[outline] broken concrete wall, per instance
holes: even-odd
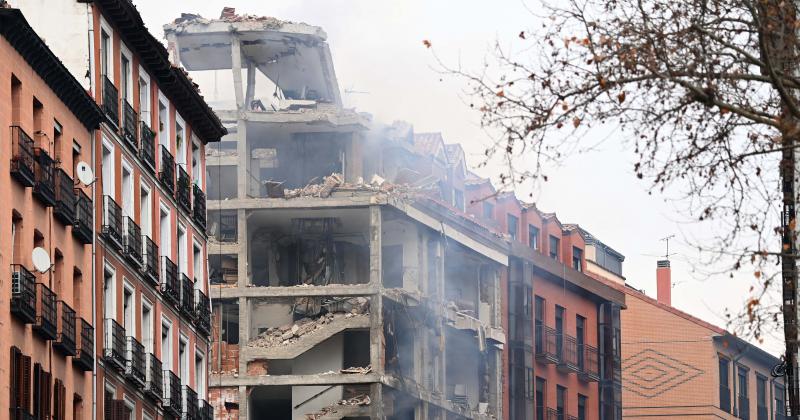
[[[239,420],[239,390],[235,387],[214,387],[209,390],[209,404],[213,406],[216,419],[233,420]]]
[[[343,368],[344,352],[344,339],[342,335],[337,335],[315,347],[295,360],[293,364],[293,373],[298,375],[307,374],[317,374],[329,371],[338,372]],[[292,387],[292,419],[301,418],[306,413],[314,412],[331,405],[342,399],[342,386],[306,386],[304,387]]]
[[[403,288],[410,291],[420,291],[420,285],[420,252],[420,234],[417,226],[409,221],[398,219],[386,220],[382,223],[383,271],[383,282],[385,287]]]

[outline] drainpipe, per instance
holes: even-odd
[[[96,296],[96,240],[97,236],[96,211],[96,189],[94,180],[91,186],[92,192],[92,233],[91,256],[91,311],[92,325],[94,329],[93,346],[92,395],[92,419],[97,420],[97,371],[98,367],[97,354],[97,344],[96,333],[98,329],[96,311],[97,307]],[[93,40],[94,34],[92,4],[86,3],[87,19],[87,35],[89,78],[89,90],[93,96],[95,93],[93,64],[94,44]],[[97,128],[91,131],[91,163],[94,173],[97,168],[96,161],[96,142]]]

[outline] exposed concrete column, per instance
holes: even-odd
[[[254,99],[255,89],[256,79],[255,81],[256,74],[255,70],[256,70],[254,62],[251,60],[247,60],[247,78],[245,100],[244,105],[246,110],[251,109],[251,104]]]
[[[245,297],[241,297],[238,299],[239,303],[239,349],[240,353],[239,364],[239,375],[245,375],[247,371],[247,357],[243,357],[243,350],[249,342],[250,338],[250,331],[251,309],[249,299]]]
[[[432,262],[437,265],[436,270],[437,279],[436,280],[436,287],[439,295],[442,302],[446,301],[445,286],[445,264],[444,262],[446,250],[443,242],[440,238],[436,243],[436,261]],[[444,319],[440,317],[439,325],[441,332],[439,339],[440,362],[441,362],[439,375],[439,386],[438,390],[445,393],[447,389],[447,381],[446,374],[447,370],[446,341],[447,328],[444,324]]]
[[[382,293],[383,289],[381,271],[382,222],[381,207],[374,205],[369,208],[370,213],[369,230],[369,251],[370,255],[369,264],[369,282],[378,292],[371,297],[370,318],[370,361],[373,371],[380,375],[384,375],[384,350]],[[382,384],[379,382],[371,385],[371,419],[384,419]]]
[[[247,229],[247,211],[243,209],[237,209],[237,241],[238,245],[237,262],[237,270],[238,274],[237,279],[237,287],[242,288],[246,288],[250,282],[249,263],[249,235]]]
[[[238,386],[239,394],[239,420],[245,420],[249,419],[249,410],[248,406],[249,400],[247,389],[247,386]]]
[[[237,122],[237,131],[236,135],[238,163],[236,167],[237,179],[237,198],[241,199],[245,199],[249,196],[250,174],[250,165],[251,161],[247,141],[247,122],[240,118]]]
[[[234,32],[235,33],[231,33],[231,41],[232,67],[234,86],[235,96],[238,110],[241,111],[246,109],[244,106],[244,98],[242,76],[242,63],[241,42],[238,34]]]

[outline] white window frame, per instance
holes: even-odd
[[[109,309],[108,304],[107,297],[105,291],[105,286],[104,284],[103,299],[104,299],[103,308],[104,311],[103,316],[104,319],[112,319],[116,320],[117,313],[116,296],[116,284],[117,280],[115,267],[106,260],[104,258],[103,265],[103,282],[105,285],[105,279],[106,271],[110,272],[111,276],[111,292],[114,298],[110,301],[110,309],[112,313],[110,317],[106,310]]]
[[[201,189],[203,189],[203,176],[204,169],[202,164],[203,162],[202,144],[193,133],[192,138],[192,145],[197,148],[197,171],[196,175],[194,167],[190,168],[193,182],[196,185]],[[192,151],[192,160],[194,160],[194,154]],[[191,165],[191,161],[189,164]]]
[[[152,240],[154,235],[152,233],[153,229],[153,194],[152,189],[143,179],[140,175],[140,209],[139,222],[142,232]],[[143,196],[147,197],[146,203],[143,199]],[[146,194],[142,194],[142,190],[146,192]],[[145,226],[145,220],[147,220],[147,226]]]
[[[168,349],[164,350],[163,341],[161,343],[160,353],[163,369],[174,372],[172,364],[173,364],[173,359],[172,355],[173,349],[173,338],[172,329],[173,325],[170,319],[162,314],[161,321],[161,327],[159,331],[159,340],[163,339],[165,327],[167,331],[167,339]]]
[[[172,213],[170,206],[161,200],[159,208],[159,253],[159,257],[166,256],[172,260],[172,256],[171,252],[172,248],[172,223],[171,219]],[[161,222],[161,213],[165,212],[167,215],[166,219],[168,224],[167,228],[168,234],[166,235],[167,243],[165,244],[163,240],[165,237],[163,233],[165,228]]]
[[[197,365],[195,362],[195,390],[198,395],[206,395],[206,391],[207,385],[206,375],[207,363],[205,353],[201,351],[199,347],[195,346],[195,358],[199,357],[201,361],[200,365],[202,370],[199,373],[197,370]]]
[[[154,351],[155,345],[154,341],[155,329],[153,323],[155,318],[155,314],[154,305],[142,294],[141,303],[141,307],[142,327],[141,331],[142,344],[144,345],[146,353],[155,353]],[[144,328],[146,324],[144,318],[145,308],[150,314],[150,323],[149,327],[150,333],[150,339],[149,343],[148,343],[144,333]]]
[[[126,331],[126,335],[136,337],[136,290],[132,283],[125,277],[123,277],[123,327]],[[131,304],[130,308],[131,312],[130,327],[130,331],[126,325],[127,316],[124,312],[124,296],[126,292],[130,293],[131,299]]]
[[[158,125],[156,126],[154,131],[159,135],[159,140],[158,144],[164,146],[171,151],[170,122],[170,102],[163,93],[159,89],[158,96],[158,104],[155,110],[157,113],[158,121]],[[166,110],[166,116],[165,121],[161,121],[160,109],[160,105],[164,105]],[[159,126],[163,123],[164,125],[164,134],[162,139],[160,127]]]
[[[116,172],[116,164],[115,145],[104,135],[102,139],[101,153],[100,160],[101,158],[102,172],[101,174],[102,178],[101,186],[103,195],[108,195],[115,198]],[[106,170],[106,166],[103,161],[103,149],[110,151],[110,177],[109,175],[110,181],[106,181],[107,175]]]
[[[179,364],[178,368],[182,371],[178,373],[180,377],[182,385],[188,385],[190,376],[191,367],[193,360],[187,360],[190,356],[190,352],[189,341],[188,337],[181,332],[179,339],[179,349],[178,347],[179,358],[181,357],[180,352],[180,347],[183,343],[185,350],[183,356],[183,360],[179,360]],[[185,373],[183,370],[181,364],[185,367]]]
[[[114,46],[113,42],[114,38],[114,32],[112,28],[101,15],[100,18],[100,27],[101,31],[100,36],[100,48],[102,48],[102,35],[104,31],[109,36],[109,47],[108,51],[101,51],[106,55],[105,59],[109,67],[106,75],[112,82],[114,82],[113,78],[115,73],[115,68],[116,60],[114,60]],[[102,75],[102,60],[100,65],[101,77]],[[102,90],[102,80],[101,82],[100,90]]]
[[[145,122],[149,128],[152,124],[152,97],[151,80],[149,75],[140,64],[138,67],[139,72],[138,73],[137,85],[139,88],[139,97],[140,101],[139,106],[139,120]],[[142,104],[142,93],[143,89],[145,93],[146,103]],[[142,80],[146,88],[142,89]],[[147,118],[145,118],[145,111],[147,114]]]
[[[189,240],[188,230],[185,224],[180,221],[178,221],[176,233],[176,237],[178,248],[178,253],[177,257],[178,263],[178,270],[180,274],[184,274],[188,276],[188,246]],[[181,238],[181,232],[183,232],[183,238]]]
[[[195,284],[194,288],[198,290],[205,290],[200,284],[205,277],[204,273],[205,269],[202,263],[204,259],[204,252],[202,244],[197,239],[193,237],[192,240],[193,276],[195,281],[194,284]],[[198,247],[200,251],[199,256],[200,254],[199,263],[195,257],[195,251]]]
[[[134,218],[135,204],[135,180],[133,167],[123,156],[121,164],[122,171],[121,172],[121,185],[122,189],[121,196],[121,207],[123,212],[123,216]],[[130,175],[130,191],[127,192],[128,197],[126,197],[124,173],[127,171]]]
[[[134,420],[137,418],[136,413],[136,404],[127,394],[124,399],[126,407],[130,410],[129,420]]]
[[[133,79],[134,68],[133,55],[129,49],[125,46],[124,42],[120,41],[120,51],[119,64],[121,72],[120,75],[120,86],[122,83],[122,78],[126,76],[126,97],[128,101],[130,106],[133,107],[134,103],[133,98]],[[128,60],[130,73],[126,75],[122,75],[122,60],[123,56]]]
[[[189,143],[190,139],[187,138],[187,127],[184,119],[176,112],[175,116],[176,122],[176,129],[175,138],[176,150],[175,154],[176,154],[175,160],[178,165],[184,164],[184,170],[186,170],[187,148],[187,144]],[[178,145],[177,138],[178,134],[181,134],[182,141]]]

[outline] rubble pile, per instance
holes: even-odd
[[[284,190],[282,196],[288,199],[300,197],[312,197],[325,198],[330,197],[333,192],[338,191],[349,191],[353,192],[357,191],[368,192],[402,194],[410,197],[412,192],[418,191],[418,189],[406,184],[394,184],[387,181],[380,177],[376,176],[368,183],[361,179],[357,182],[353,183],[346,183],[342,174],[334,173],[323,178],[322,183],[317,183],[314,180],[303,188]]]
[[[355,297],[327,306],[328,312],[318,316],[301,318],[293,323],[268,329],[249,341],[248,346],[266,348],[287,345],[297,342],[302,337],[315,332],[331,324],[358,317],[369,317],[369,300],[364,297]]]
[[[338,407],[347,407],[366,406],[371,404],[371,400],[369,396],[370,395],[362,394],[352,398],[340,400],[334,405],[326,407],[312,414],[306,414],[305,419],[308,420],[316,420],[332,414],[336,413]]]

